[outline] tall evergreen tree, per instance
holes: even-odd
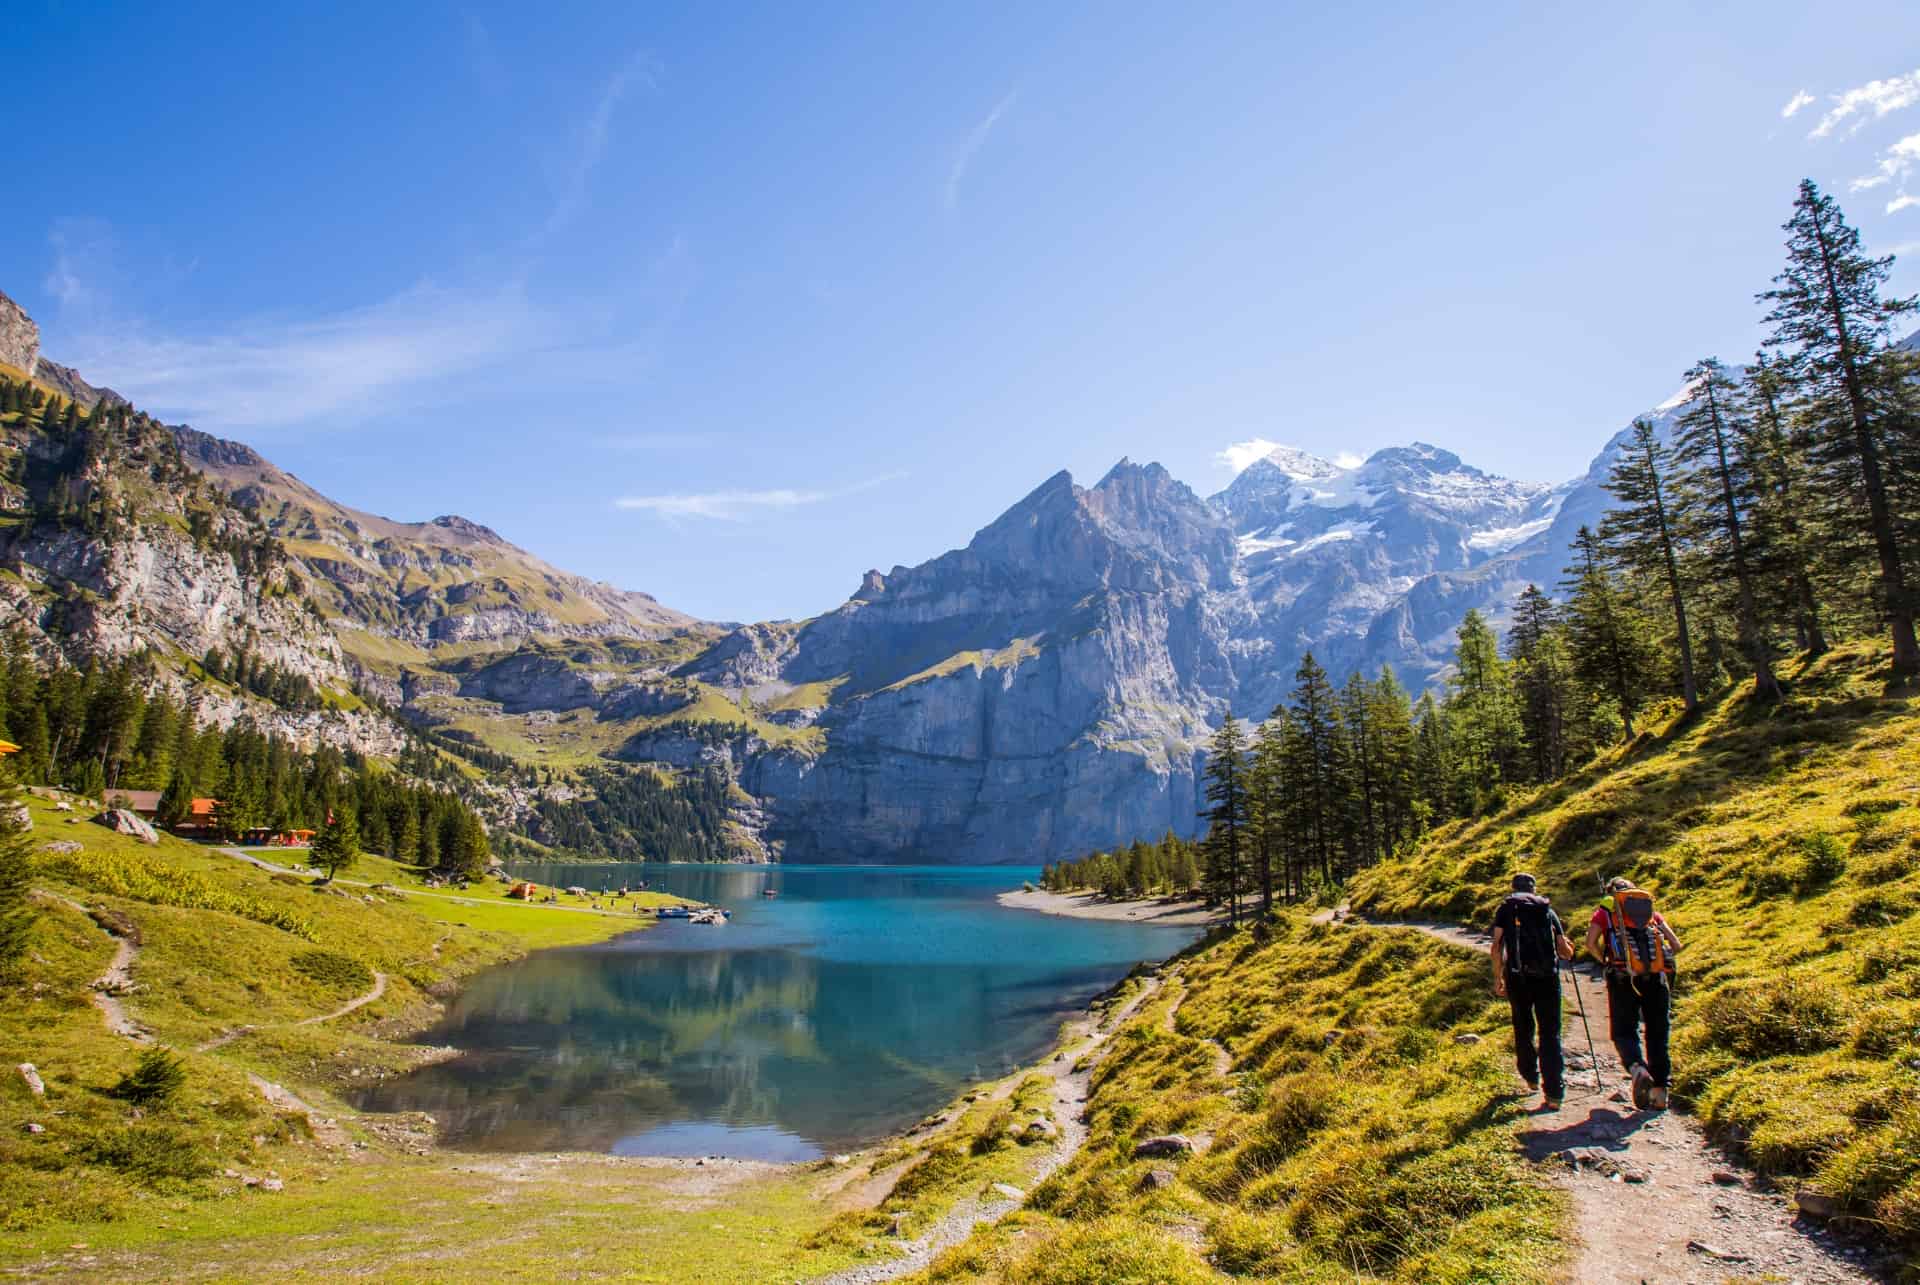
[[[1613,466],[1606,487],[1619,503],[1603,520],[1601,536],[1611,555],[1622,564],[1662,583],[1673,616],[1682,695],[1688,713],[1698,709],[1699,697],[1691,635],[1677,547],[1681,519],[1671,487],[1673,468],[1671,453],[1649,420],[1635,420],[1620,459]]]
[[[1511,661],[1518,714],[1533,781],[1550,781],[1562,775],[1567,767],[1573,672],[1556,605],[1535,585],[1529,584],[1516,601],[1514,621],[1508,633],[1508,655]]]
[[[1464,793],[1455,805],[1460,812],[1474,811],[1484,793],[1510,777],[1522,754],[1521,728],[1510,676],[1499,656],[1496,636],[1478,611],[1470,608],[1458,629],[1454,672],[1449,682],[1448,720],[1459,764],[1458,786]]]
[[[327,820],[314,840],[310,852],[311,861],[323,871],[327,881],[331,882],[338,874],[352,865],[362,853],[356,819],[352,811],[343,807],[337,811]]]
[[[1575,675],[1615,709],[1626,739],[1635,735],[1634,719],[1648,694],[1647,676],[1657,657],[1637,610],[1618,586],[1605,564],[1597,535],[1583,525],[1576,535],[1575,561],[1567,570],[1569,595],[1566,613],[1571,654]]]
[[[1814,569],[1817,553],[1807,515],[1801,511],[1805,498],[1806,463],[1788,423],[1785,404],[1791,389],[1777,362],[1763,352],[1757,354],[1745,380],[1747,447],[1754,497],[1755,534],[1758,560],[1765,572],[1763,582],[1776,582],[1781,588],[1777,595],[1792,618],[1798,650],[1819,657],[1829,649]]]
[[[1754,489],[1748,458],[1740,445],[1751,435],[1739,418],[1737,386],[1718,359],[1710,357],[1698,361],[1683,374],[1690,385],[1693,399],[1676,421],[1673,459],[1687,473],[1685,480],[1700,493],[1692,506],[1711,561],[1732,571],[1739,650],[1754,673],[1756,698],[1776,701],[1782,693],[1772,665],[1771,646],[1762,622],[1741,508]]]
[[[1331,882],[1344,875],[1346,843],[1341,818],[1344,811],[1346,776],[1338,699],[1328,675],[1308,651],[1299,664],[1290,708],[1297,734],[1292,740],[1287,789],[1297,801],[1300,823],[1299,836],[1315,860],[1322,879]]]
[[[1895,510],[1889,457],[1903,431],[1904,365],[1889,351],[1892,324],[1915,309],[1915,299],[1882,297],[1893,258],[1869,258],[1835,202],[1804,179],[1788,223],[1788,262],[1772,289],[1758,296],[1772,306],[1765,320],[1775,327],[1767,343],[1785,356],[1789,374],[1806,393],[1804,414],[1811,435],[1816,478],[1836,516],[1851,512],[1870,540],[1877,566],[1880,606],[1891,638],[1893,672],[1904,679],[1920,675],[1920,643],[1915,630],[1916,607],[1899,538],[1901,519]]]
[[[1241,726],[1229,710],[1212,742],[1206,768],[1208,810],[1202,814],[1210,824],[1204,841],[1207,860],[1207,881],[1210,892],[1228,906],[1231,924],[1239,925],[1250,816],[1246,745]]]

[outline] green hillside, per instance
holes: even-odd
[[[1533,869],[1564,914],[1584,925],[1602,879],[1622,873],[1654,891],[1685,945],[1675,1019],[1676,1095],[1765,1173],[1804,1179],[1891,1236],[1920,1244],[1920,710],[1913,695],[1888,690],[1885,648],[1855,644],[1783,672],[1792,698],[1777,707],[1752,702],[1751,683],[1725,691],[1693,719],[1669,717],[1562,782],[1514,797],[1494,813],[1441,826],[1408,856],[1361,873],[1350,887],[1354,909],[1372,916],[1486,922],[1513,869]]]

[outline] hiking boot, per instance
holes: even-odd
[[[1646,1109],[1650,1107],[1650,1091],[1657,1088],[1650,1073],[1643,1064],[1635,1064],[1630,1071],[1632,1082],[1632,1100],[1635,1108]]]
[[[1543,1096],[1542,1103],[1542,1109],[1549,1111],[1556,1111],[1561,1108],[1563,1100],[1563,1094],[1548,1093]]]
[[[1662,1111],[1667,1110],[1669,1103],[1669,1091],[1666,1087],[1655,1084],[1650,1087],[1647,1092],[1647,1101],[1650,1109]]]

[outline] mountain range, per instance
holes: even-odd
[[[532,787],[491,792],[492,822],[545,844],[542,802],[579,796],[585,770],[642,772],[668,782],[692,772],[725,772],[735,801],[725,856],[798,861],[1037,863],[1196,824],[1205,743],[1227,709],[1260,717],[1283,698],[1308,650],[1338,679],[1389,664],[1415,691],[1437,680],[1468,608],[1500,619],[1526,583],[1556,584],[1575,528],[1605,511],[1603,481],[1622,436],[1607,442],[1584,477],[1556,485],[1494,477],[1439,447],[1416,442],[1341,465],[1284,446],[1255,461],[1218,494],[1203,498],[1160,466],[1122,460],[1090,488],[1057,473],[956,549],[918,566],[869,571],[846,601],[810,619],[727,626],[696,620],[649,597],[564,573],[464,517],[400,523],[336,503],[242,444],[172,426],[173,459],[220,500],[212,542],[184,531],[188,506],[128,469],[161,470],[150,443],[78,468],[81,483],[123,497],[134,529],[113,539],[25,522],[0,547],[0,597],[70,661],[147,651],[216,718],[250,715],[289,734],[390,753],[403,723],[546,770]],[[209,649],[243,646],[310,676],[329,708],[291,713],[208,683],[191,662]],[[32,320],[0,294],[0,366],[84,405],[119,396],[42,357]],[[16,422],[5,443],[25,459],[59,463],[59,444]],[[32,485],[0,483],[0,510],[30,510]],[[272,557],[236,557],[224,550],[251,541]],[[1685,403],[1682,396],[1650,412],[1664,424]]]

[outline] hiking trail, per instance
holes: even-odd
[[[137,952],[137,936],[80,902],[59,894],[36,889],[35,895],[77,911],[88,918],[115,942],[115,952],[105,972],[90,985],[89,1000],[101,1013],[109,1032],[139,1043],[151,1043],[151,1034],[132,1018],[122,998],[133,989],[132,968]]]
[[[204,1053],[216,1050],[239,1038],[262,1030],[303,1027],[332,1021],[379,999],[384,995],[389,980],[383,972],[374,971],[372,988],[330,1012],[292,1021],[262,1025],[242,1025],[198,1046],[195,1051]]]
[[[1608,1039],[1606,990],[1597,967],[1573,968],[1568,975],[1584,1000],[1603,1088],[1597,1089],[1576,1002],[1565,1003],[1566,1096],[1559,1112],[1532,1111],[1516,1136],[1529,1160],[1558,1169],[1556,1181],[1570,1195],[1576,1243],[1568,1277],[1585,1285],[1703,1284],[1766,1279],[1817,1285],[1846,1285],[1892,1279],[1874,1268],[1872,1254],[1837,1239],[1707,1139],[1699,1122],[1676,1111],[1642,1112],[1632,1107],[1626,1074]],[[1416,922],[1368,923],[1342,911],[1316,913],[1313,921],[1384,930],[1411,930],[1486,958],[1492,941],[1488,934],[1445,924]]]
[[[1127,1002],[1103,1015],[1091,1011],[1075,1021],[1057,1056],[1037,1067],[1015,1072],[990,1092],[995,1099],[1010,1095],[1029,1075],[1040,1074],[1051,1082],[1051,1104],[1060,1135],[1046,1148],[1038,1165],[1027,1177],[1028,1191],[1069,1162],[1085,1143],[1089,1132],[1083,1116],[1097,1059],[1092,1057],[1161,985],[1159,978],[1149,977]],[[816,1285],[870,1285],[903,1277],[924,1268],[942,1251],[966,1239],[977,1227],[995,1224],[1025,1202],[997,1194],[962,1198],[918,1238],[897,1243],[902,1253],[892,1261],[857,1266],[820,1279]],[[896,1176],[919,1158],[917,1154],[884,1172]],[[893,1184],[890,1180],[877,1193],[874,1203],[883,1200]],[[868,1182],[878,1188],[876,1174]]]

